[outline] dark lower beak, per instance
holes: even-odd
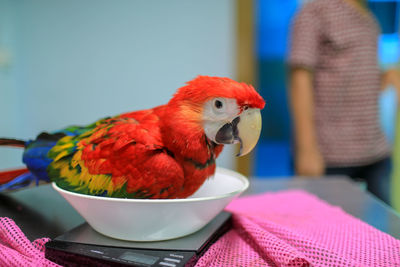
[[[227,123],[222,127],[219,130],[216,135],[215,139],[217,143],[224,144],[232,144],[236,143],[240,141],[238,128],[237,126],[240,121],[240,117],[236,117],[231,123]]]

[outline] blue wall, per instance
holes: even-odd
[[[255,174],[259,176],[288,176],[293,174],[290,140],[291,138],[291,127],[288,103],[287,100],[287,71],[285,63],[288,47],[288,38],[291,20],[293,15],[297,9],[298,5],[297,0],[283,0],[265,1],[259,0],[258,5],[257,14],[256,14],[258,29],[258,40],[256,49],[259,69],[258,75],[260,92],[266,100],[266,107],[263,112],[263,128],[260,142],[256,149]]]

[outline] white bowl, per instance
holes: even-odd
[[[221,168],[217,168],[214,176],[209,178],[199,189],[195,194],[188,198],[184,199],[131,199],[115,198],[92,196],[71,192],[60,188],[53,182],[53,188],[59,192],[79,213],[88,223],[92,228],[102,234],[113,238],[132,241],[157,241],[171,239],[181,237],[195,232],[202,228],[224,209],[226,205],[248,188],[249,183],[247,178],[236,172]]]

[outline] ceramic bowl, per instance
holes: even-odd
[[[79,213],[88,223],[93,229],[102,234],[113,238],[132,241],[158,241],[177,238],[196,232],[203,227],[217,215],[235,198],[248,188],[249,183],[247,178],[236,172],[221,168],[217,168],[214,176],[209,178],[199,189],[195,194],[188,198],[184,199],[127,199],[92,196],[71,192],[60,188],[53,182],[53,188],[61,194]]]

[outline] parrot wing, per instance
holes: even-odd
[[[147,110],[127,114],[103,120],[96,124],[96,127],[77,136],[65,136],[59,140],[55,146],[49,151],[48,155],[52,160],[47,169],[50,178],[59,186],[67,190],[92,195],[97,195],[113,197],[134,198],[171,198],[181,190],[184,179],[182,167],[176,162],[173,156],[163,145],[159,128],[159,116],[152,110]]]
[[[48,166],[52,161],[52,159],[48,157],[48,152],[56,145],[59,140],[65,136],[77,136],[82,135],[86,132],[92,131],[96,127],[104,122],[104,121],[109,118],[105,118],[86,126],[71,126],[55,132],[51,133],[44,132],[40,134],[33,140],[27,141],[25,145],[25,149],[23,155],[23,161],[26,165],[30,171],[35,177],[37,181],[41,180],[49,182],[50,180],[47,170]]]

